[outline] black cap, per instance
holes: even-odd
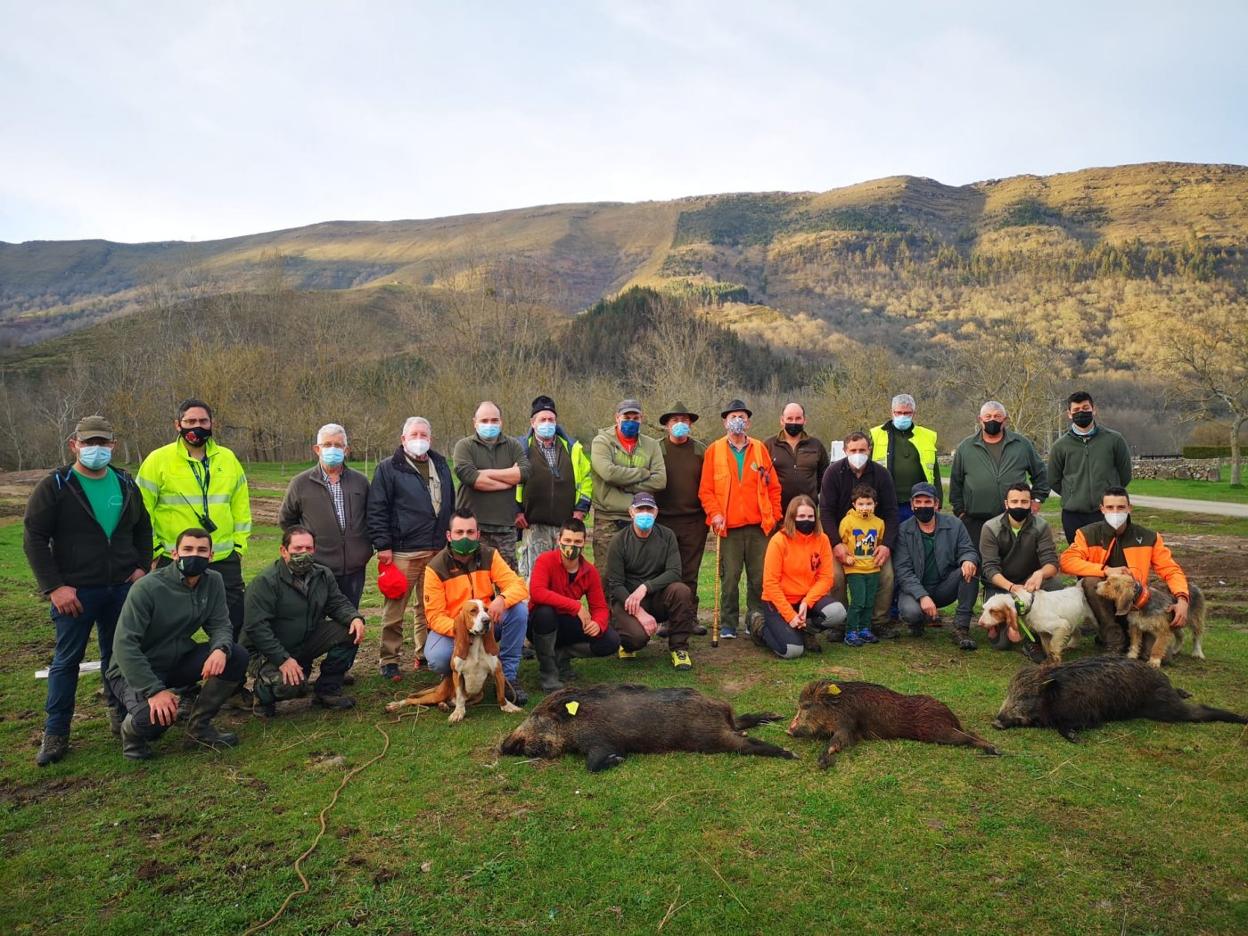
[[[542,411],[547,410],[558,415],[554,399],[547,395],[539,395],[532,401],[531,408],[531,417]]]
[[[744,411],[748,417],[752,417],[752,412],[741,399],[732,399],[721,413],[721,419],[727,417],[730,412],[739,411]]]
[[[917,496],[928,496],[939,501],[939,495],[935,486],[925,481],[914,484],[911,489],[910,494],[911,499]]]

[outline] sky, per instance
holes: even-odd
[[[1248,2],[1226,2],[870,3],[784,0],[610,0],[475,2],[269,0],[194,2],[0,0],[0,241],[101,238],[118,241],[205,240],[341,219],[424,218],[562,202],[659,200],[717,192],[827,189],[900,173],[951,183],[1159,160],[1248,164]]]

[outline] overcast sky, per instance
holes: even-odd
[[[337,219],[420,218],[568,201],[645,200],[724,191],[821,190],[903,172],[959,185],[987,178],[1157,160],[1248,163],[1248,2],[911,3],[582,0],[575,2],[371,2],[0,0],[0,239],[202,240]]]

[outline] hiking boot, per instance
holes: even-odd
[[[539,683],[542,690],[549,692],[564,688],[559,673],[558,653],[556,645],[558,635],[555,630],[548,633],[533,633],[532,639],[539,666]]]
[[[239,744],[239,737],[231,732],[221,732],[210,722],[229,699],[237,698],[237,685],[213,676],[205,681],[187,722],[185,746],[192,748],[204,746],[217,750],[234,747]],[[249,712],[252,708],[251,692],[247,692]]]
[[[528,703],[529,699],[524,689],[517,683],[507,680],[505,684],[505,690],[504,694],[506,701],[510,702],[520,707],[524,707]]]
[[[843,639],[843,642],[847,645],[853,647],[862,647],[864,644],[857,630],[847,630]]]
[[[764,623],[764,615],[758,611],[752,611],[747,613],[745,624],[747,632],[752,632],[755,627],[761,628]]]
[[[674,650],[670,653],[673,665],[676,670],[683,671],[691,670],[693,665],[688,650]]]
[[[879,643],[879,639],[869,626],[858,631],[859,640],[866,644],[875,644]]]
[[[133,717],[127,714],[123,720],[121,727],[121,743],[123,756],[131,760],[147,760],[153,757],[153,753],[146,740],[141,737],[133,723]]]
[[[873,623],[871,630],[873,634],[879,640],[885,640],[898,639],[901,635],[901,631],[899,627],[893,619],[880,623]]]
[[[1041,664],[1047,662],[1048,657],[1039,643],[1030,641],[1024,641],[1020,648],[1022,653],[1030,660],[1034,663]]]
[[[951,636],[954,643],[961,649],[965,651],[973,651],[977,649],[976,642],[970,637],[968,625],[957,626]]]
[[[822,647],[818,639],[817,635],[808,628],[802,631],[802,639],[804,652],[811,653],[822,653]]]
[[[58,762],[68,753],[68,735],[60,735],[45,733],[39,750],[35,759],[37,766],[42,767]]]
[[[245,685],[241,683],[225,703],[226,708],[236,711],[251,712],[254,700],[251,691],[247,689]],[[192,714],[195,709],[192,707]]]
[[[262,703],[257,701],[253,707],[253,715],[266,719],[270,719],[276,717],[277,713],[275,702]]]
[[[387,663],[380,666],[379,672],[382,679],[397,682],[401,681],[402,677],[399,666],[394,663]]]
[[[622,646],[620,646],[617,652],[618,658],[622,660],[633,660],[638,654],[634,651],[628,651]]]
[[[764,621],[762,616],[752,616],[748,619],[748,632],[750,637],[757,646],[765,648],[767,645],[763,635],[764,629]]]
[[[313,706],[334,710],[346,710],[355,707],[357,701],[352,697],[346,696],[336,693],[314,693],[312,700]]]

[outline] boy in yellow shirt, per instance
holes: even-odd
[[[850,554],[851,560],[844,568],[849,607],[844,643],[856,647],[879,641],[870,628],[871,617],[880,577],[880,569],[875,560],[876,547],[883,541],[885,523],[874,514],[877,497],[873,486],[858,483],[852,490],[851,499],[852,506],[839,525],[839,538]]]

